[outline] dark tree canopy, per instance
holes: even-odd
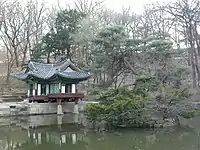
[[[58,12],[54,26],[42,39],[41,43],[38,44],[33,51],[33,58],[38,58],[38,56],[42,56],[43,54],[47,59],[48,64],[50,62],[49,58],[51,57],[49,56],[54,56],[54,58],[62,57],[66,58],[70,58],[70,54],[72,50],[71,47],[74,43],[74,40],[72,35],[72,33],[73,35],[78,28],[79,21],[85,16],[74,9],[66,9],[59,12]],[[41,50],[36,50],[39,49]]]

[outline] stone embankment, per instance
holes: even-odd
[[[21,102],[1,102],[0,109],[0,117],[5,116],[15,116],[32,115],[39,115],[56,114],[57,112],[57,103],[29,103],[27,102],[29,101],[25,100]],[[62,103],[62,107],[63,113],[73,113],[74,106],[74,102],[64,102],[66,103]],[[84,112],[86,108],[89,103],[96,103],[98,102],[94,102],[80,101],[78,104],[78,108],[79,112]]]

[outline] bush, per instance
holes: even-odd
[[[135,95],[133,91],[126,88],[120,88],[118,89],[113,89],[108,91],[101,95],[99,99],[98,100],[100,101],[100,105],[96,105],[94,104],[89,105],[86,111],[87,116],[89,121],[95,123],[95,122],[99,122],[103,120],[107,123],[107,126],[112,127],[143,127],[150,120],[150,116],[147,113],[146,108],[145,106],[147,101],[150,100],[150,97],[144,97],[136,95]]]
[[[87,107],[86,113],[89,121],[94,123],[98,123],[103,121],[109,127],[144,127],[149,126],[153,127],[156,123],[163,122],[163,120],[170,118],[177,120],[178,116],[182,112],[181,108],[183,108],[182,102],[188,99],[191,95],[191,91],[187,88],[174,88],[171,86],[161,83],[159,83],[155,77],[147,76],[136,79],[135,86],[132,90],[126,87],[122,87],[120,88],[107,90],[100,94],[96,100],[100,102],[99,105],[92,104]],[[193,112],[190,112],[183,114],[187,117],[193,116]],[[156,121],[155,118],[159,118]]]
[[[182,111],[180,114],[181,116],[188,119],[191,118],[195,117],[195,115],[196,111],[194,110],[190,110],[186,111]]]
[[[180,113],[183,110],[180,110],[184,107],[185,103],[184,101],[188,99],[192,94],[189,88],[176,89],[168,86],[165,86],[162,91],[162,92],[157,95],[156,98],[156,105],[157,111],[158,111],[163,115],[163,119],[165,119],[169,117],[169,116],[172,117],[176,118]]]

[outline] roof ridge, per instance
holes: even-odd
[[[45,78],[47,78],[51,72],[53,70],[48,70],[50,71],[46,74]]]
[[[33,67],[36,71],[36,67],[35,67],[33,62],[31,60],[30,63]]]
[[[41,62],[31,61],[28,63],[37,64],[44,65],[48,65],[59,66],[65,64],[67,62],[71,64],[73,64],[70,59],[65,60],[60,62],[52,63],[43,63]]]

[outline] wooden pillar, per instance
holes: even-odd
[[[78,93],[78,85],[76,83],[76,93]]]
[[[37,95],[39,95],[40,97],[41,93],[41,84],[37,84]]]
[[[76,84],[72,84],[72,93],[76,93]]]
[[[72,91],[72,87],[69,83],[67,86],[69,87],[67,87],[68,89],[67,93],[71,93]]]
[[[33,84],[33,96],[36,96],[37,94],[37,83],[35,81]]]
[[[49,84],[46,84],[46,95],[48,95],[50,93],[49,88]]]
[[[62,93],[61,89],[62,87],[62,85],[60,81],[59,84],[59,93]]]
[[[61,93],[65,93],[65,88],[66,88],[64,84],[61,86]]]
[[[35,81],[35,95],[39,95],[38,94],[37,81],[36,83]]]
[[[28,98],[30,95],[30,84],[28,82],[28,87],[27,94]]]

